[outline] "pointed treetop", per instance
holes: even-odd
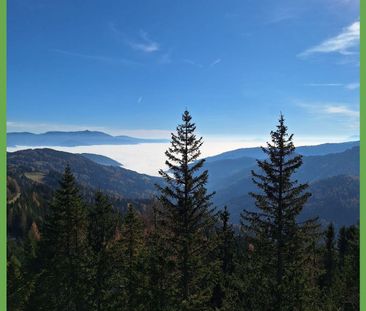
[[[285,119],[283,114],[282,113],[281,111],[280,114],[278,121],[279,122],[277,126],[278,130],[285,129],[287,130],[287,127],[285,125]]]
[[[64,183],[75,183],[75,176],[74,176],[71,168],[69,163],[67,163],[65,168],[64,171],[63,177],[61,181],[60,180],[61,184]]]
[[[69,163],[67,163],[65,168],[64,173],[66,175],[72,175],[72,171]]]
[[[76,185],[76,181],[70,166],[68,162],[65,168],[63,176],[61,180],[60,181],[60,185],[64,187],[67,185],[77,186]]]
[[[280,112],[280,118],[279,119],[280,123],[284,123],[285,119],[284,120],[284,116],[281,110]]]
[[[185,110],[182,116],[182,120],[185,122],[189,122],[192,118],[188,110]]]
[[[227,206],[225,205],[223,210],[221,211],[220,216],[221,220],[224,222],[229,222],[230,215],[230,211],[229,213]]]

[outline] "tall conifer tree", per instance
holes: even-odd
[[[344,226],[342,226],[339,231],[337,243],[338,257],[339,257],[338,266],[342,273],[345,265],[345,259],[347,252],[348,248],[347,231],[346,227]]]
[[[92,299],[93,301],[93,308],[98,311],[107,310],[112,305],[111,296],[111,279],[113,275],[111,249],[114,242],[114,238],[118,217],[108,199],[108,197],[100,192],[95,193],[95,203],[90,207],[88,217],[89,221],[88,232],[89,243],[91,250],[91,276],[92,274],[91,286],[93,293]]]
[[[232,277],[234,272],[234,263],[235,241],[235,234],[232,223],[230,225],[230,214],[226,205],[223,210],[219,212],[219,218],[220,224],[217,229],[217,238],[218,240],[216,252],[218,257],[221,268],[218,279],[214,288],[211,302],[214,309],[227,310],[234,307],[234,299],[235,291]]]
[[[171,252],[165,242],[165,237],[162,228],[158,224],[158,215],[156,202],[152,207],[153,212],[152,217],[152,227],[148,235],[146,247],[147,249],[145,270],[147,275],[146,296],[148,310],[153,311],[161,311],[166,310],[168,311],[172,309],[172,293],[170,273],[172,269],[174,261],[170,258]]]
[[[335,233],[334,226],[335,225],[331,224],[327,227],[327,229],[325,233],[325,246],[324,263],[325,273],[322,281],[322,285],[326,287],[331,287],[334,276],[336,266],[335,251]]]
[[[46,218],[43,232],[41,232],[40,251],[39,257],[41,258],[43,271],[38,279],[39,293],[42,297],[38,310],[67,310],[72,311],[89,310],[88,300],[90,293],[88,286],[89,275],[88,266],[89,256],[87,238],[87,214],[86,207],[81,198],[73,175],[68,165],[60,182],[60,187],[55,194],[50,213]]]
[[[176,261],[175,277],[176,275],[177,310],[204,310],[207,306],[211,295],[210,270],[207,256],[210,251],[210,240],[208,236],[213,229],[214,215],[210,200],[213,194],[208,194],[205,186],[208,178],[208,172],[202,170],[204,159],[198,159],[201,154],[200,149],[203,143],[202,138],[197,138],[195,134],[196,126],[191,121],[191,116],[187,110],[182,115],[182,124],[178,125],[176,134],[172,132],[170,148],[166,151],[168,171],[159,170],[160,175],[165,179],[165,186],[158,186],[160,193],[159,199],[162,204],[160,219],[166,235],[167,243],[172,251],[172,256]]]
[[[359,251],[359,227],[354,225],[346,228],[341,228],[338,241],[339,261],[340,276],[341,282],[341,291],[340,291],[342,310],[359,310],[359,280],[360,276],[359,263],[360,256]]]
[[[114,283],[116,288],[120,288],[120,291],[116,292],[119,297],[115,297],[118,305],[113,309],[122,309],[128,311],[144,310],[144,299],[143,297],[146,280],[143,263],[144,257],[144,240],[143,224],[141,220],[132,205],[133,204],[128,204],[128,208],[121,227],[120,239],[115,246],[113,255],[118,270],[116,271]]]
[[[268,158],[264,160],[257,160],[261,173],[252,172],[253,182],[260,189],[259,193],[249,193],[255,200],[255,204],[259,211],[251,211],[245,210],[242,216],[244,228],[252,236],[256,257],[262,264],[261,271],[266,271],[265,282],[269,292],[272,290],[273,301],[268,304],[275,310],[292,310],[301,306],[306,288],[306,276],[302,272],[302,267],[306,259],[306,250],[308,239],[315,231],[317,225],[315,220],[309,220],[302,223],[298,223],[298,217],[310,195],[307,184],[300,184],[292,177],[302,164],[302,156],[295,154],[295,147],[292,140],[294,136],[288,134],[283,115],[281,115],[276,130],[271,132],[271,143],[267,143],[267,148],[261,148]]]

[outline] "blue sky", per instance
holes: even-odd
[[[290,0],[184,1],[160,0],[148,1],[12,0],[8,5],[8,131],[26,131],[42,132],[47,130],[98,129],[115,134],[119,133],[148,137],[164,136],[175,128],[185,107],[190,110],[202,135],[217,137],[266,137],[276,123],[280,111],[284,113],[291,131],[302,137],[349,139],[359,134],[359,0]]]

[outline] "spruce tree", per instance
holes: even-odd
[[[171,251],[167,246],[165,237],[162,229],[158,222],[157,206],[156,201],[152,207],[152,212],[153,210],[151,229],[147,238],[146,250],[147,252],[145,260],[146,260],[145,269],[147,277],[147,282],[145,290],[147,303],[147,310],[154,311],[172,310],[172,295],[173,297],[170,275],[174,262],[170,257]]]
[[[340,303],[343,299],[341,298],[344,292],[344,288],[342,288],[342,280],[341,282],[342,275],[337,265],[339,261],[339,258],[337,258],[337,253],[335,245],[335,233],[334,224],[329,224],[324,234],[325,238],[325,242],[323,248],[322,261],[320,266],[322,270],[322,273],[320,279],[320,285],[324,297],[321,297],[324,305],[323,309],[335,309],[340,308],[341,304]]]
[[[40,299],[38,310],[68,310],[72,311],[89,310],[88,299],[91,293],[88,284],[89,275],[88,266],[87,221],[86,207],[82,200],[74,177],[69,166],[65,168],[64,174],[60,183],[60,187],[56,192],[50,210],[50,214],[46,217],[44,227],[41,233],[39,256],[41,259],[42,271],[38,279],[38,296]]]
[[[39,259],[37,258],[38,254],[38,246],[40,239],[40,233],[37,224],[33,222],[24,243],[23,247],[24,253],[22,261],[23,279],[23,296],[24,306],[23,310],[34,310],[37,305],[33,300],[34,296],[33,295],[38,279],[40,270]]]
[[[339,231],[337,244],[338,256],[339,258],[338,263],[338,267],[342,273],[345,265],[345,260],[347,252],[348,245],[347,236],[347,230],[345,226],[342,226]]]
[[[211,300],[212,305],[214,309],[229,310],[236,306],[231,302],[234,302],[235,291],[233,287],[234,260],[235,244],[235,235],[233,226],[230,222],[230,214],[226,205],[223,210],[219,212],[219,225],[217,229],[217,250],[216,248],[217,255],[221,268],[218,279],[214,288]]]
[[[114,287],[121,289],[117,293],[116,291],[117,297],[112,298],[117,301],[117,305],[114,309],[118,308],[129,311],[144,310],[144,301],[143,297],[146,280],[144,269],[144,239],[143,224],[141,220],[132,205],[133,204],[128,204],[128,208],[121,227],[120,239],[115,246],[113,253],[115,264],[117,269],[115,274]]]
[[[177,291],[176,304],[178,310],[204,310],[208,306],[212,288],[210,277],[213,271],[210,267],[207,257],[212,248],[211,241],[208,235],[213,232],[214,214],[210,200],[213,194],[207,194],[206,184],[208,179],[208,172],[202,170],[204,160],[199,158],[201,154],[200,149],[203,143],[202,138],[197,138],[195,134],[196,126],[191,121],[191,116],[188,111],[184,111],[182,118],[183,123],[177,126],[177,132],[171,134],[171,145],[165,153],[167,157],[166,163],[168,171],[160,170],[159,172],[165,182],[165,186],[158,186],[160,193],[159,199],[162,204],[159,217],[167,239],[167,247],[172,250],[171,257],[175,259],[175,290]]]
[[[226,275],[230,275],[233,271],[234,266],[233,265],[233,259],[234,253],[233,255],[234,241],[234,233],[233,226],[230,222],[230,214],[226,205],[223,210],[219,214],[219,218],[221,223],[221,227],[219,230],[219,234],[220,242],[219,248],[222,266],[222,272]]]
[[[339,243],[340,268],[341,290],[340,289],[341,297],[341,303],[342,310],[359,310],[359,258],[360,260],[359,251],[359,227],[354,225],[340,230]]]
[[[110,297],[111,293],[111,279],[113,275],[111,249],[114,242],[114,237],[117,224],[117,215],[109,201],[107,196],[98,191],[95,195],[95,203],[90,207],[88,216],[89,220],[88,233],[89,243],[91,250],[90,262],[91,266],[91,276],[92,274],[91,286],[93,293],[93,309],[99,311],[108,309],[111,305]]]
[[[277,310],[292,310],[298,308],[302,305],[306,286],[306,276],[302,272],[303,265],[306,260],[306,255],[309,239],[315,232],[317,225],[315,220],[310,220],[300,223],[298,217],[311,194],[307,191],[308,185],[299,183],[292,175],[302,166],[302,156],[295,154],[295,147],[293,143],[293,134],[288,134],[283,115],[281,115],[276,130],[271,132],[271,143],[267,143],[267,148],[262,147],[263,152],[268,156],[266,160],[256,160],[261,173],[252,172],[253,182],[258,187],[259,193],[249,193],[255,200],[255,204],[258,210],[253,211],[245,210],[242,216],[243,229],[248,233],[248,237],[253,241],[255,257],[262,266],[258,268],[266,273],[260,277],[264,288],[271,293],[273,300],[268,302],[269,304],[266,308]]]
[[[326,232],[325,233],[325,246],[324,263],[324,267],[325,273],[323,277],[322,286],[324,287],[328,287],[328,288],[332,285],[334,277],[336,265],[335,250],[335,234],[334,225],[331,223],[327,228]]]

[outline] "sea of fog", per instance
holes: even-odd
[[[124,165],[122,167],[138,172],[154,176],[158,176],[159,169],[166,169],[165,163],[166,157],[164,153],[170,145],[169,143],[143,143],[145,144],[129,145],[96,145],[88,146],[66,147],[49,146],[35,147],[24,146],[8,147],[6,151],[11,152],[27,149],[44,148],[51,148],[56,150],[74,153],[92,153],[106,156],[115,160]],[[205,142],[201,149],[202,153],[202,157],[207,157],[231,150],[250,146],[246,143],[238,140],[239,141],[209,141]],[[258,144],[252,144],[252,146],[258,146]]]
[[[66,147],[45,146],[39,147],[20,146],[7,148],[7,152],[12,152],[25,149],[46,148],[51,148],[56,150],[74,153],[92,153],[106,156],[115,160],[122,164],[123,167],[137,172],[154,176],[158,176],[159,169],[166,169],[165,163],[166,157],[164,153],[170,145],[169,143],[145,143],[134,145],[96,145],[88,146]],[[206,157],[216,155],[228,151],[241,148],[252,147],[256,147],[265,145],[265,140],[255,139],[252,138],[247,140],[236,139],[210,138],[206,139],[201,149],[202,157]],[[312,145],[329,142],[339,142],[348,140],[343,137],[331,137],[325,138],[302,137],[295,139],[296,146],[305,145]]]

